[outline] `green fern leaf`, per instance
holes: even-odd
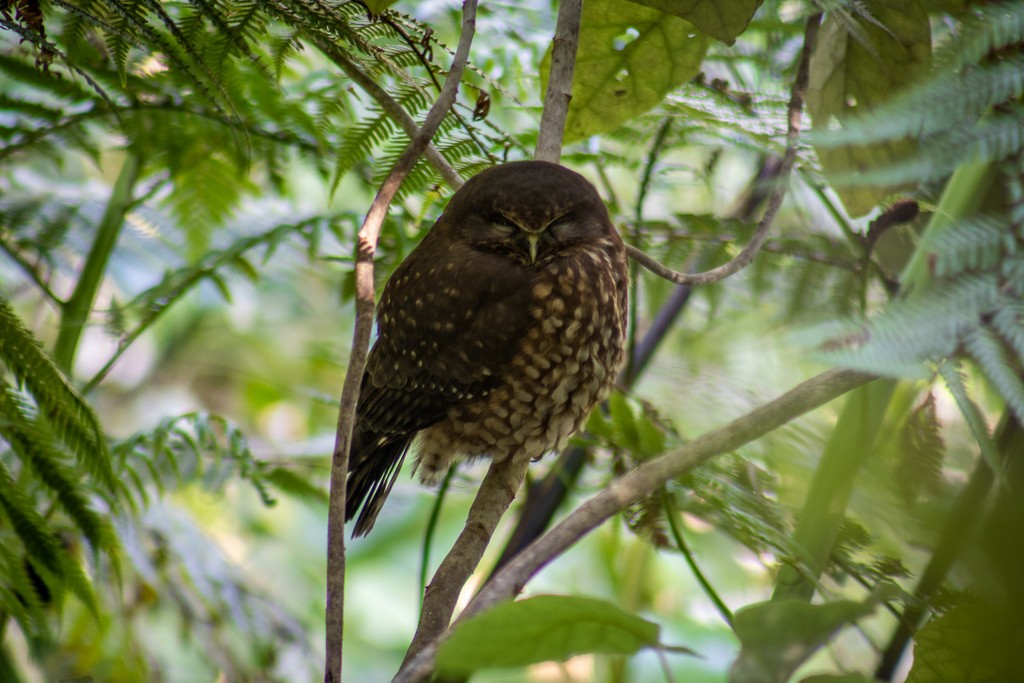
[[[1006,350],[999,338],[986,328],[981,327],[972,331],[964,340],[968,354],[979,364],[986,376],[994,386],[1021,423],[1024,423],[1024,382],[1021,367],[1015,367],[1007,355]]]
[[[19,382],[23,383],[56,433],[75,455],[78,460],[104,490],[111,491],[116,486],[105,436],[99,422],[91,408],[70,384],[4,299],[0,296],[0,362],[4,363]]]
[[[116,547],[115,536],[106,521],[93,509],[88,500],[89,491],[62,461],[62,456],[44,426],[30,417],[30,410],[8,384],[0,380],[0,434],[18,457],[55,498],[72,523],[79,528],[95,549],[112,550]]]

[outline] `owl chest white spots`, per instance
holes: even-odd
[[[599,248],[583,251],[569,259],[557,261],[539,275],[533,285],[529,316],[531,322],[508,369],[499,376],[501,383],[484,398],[449,409],[447,419],[425,430],[421,435],[417,460],[421,480],[430,484],[438,479],[456,457],[488,456],[501,459],[509,457],[536,459],[547,451],[562,448],[593,408],[607,393],[622,363],[625,328],[625,275],[618,281],[607,274],[614,262],[600,243]]]

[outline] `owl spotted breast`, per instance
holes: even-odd
[[[627,262],[624,247],[595,188],[579,174],[548,162],[528,161],[496,166],[475,176],[453,195],[443,214],[386,283],[377,311],[378,337],[369,354],[358,405],[347,483],[347,520],[358,515],[353,535],[368,533],[394,483],[404,456],[415,440],[415,464],[423,483],[436,483],[456,459],[478,457],[535,459],[550,450],[560,449],[609,390],[623,361],[627,302]]]

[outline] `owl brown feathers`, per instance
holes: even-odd
[[[474,457],[535,459],[550,450],[561,448],[611,386],[623,359],[627,301],[627,263],[624,247],[595,188],[579,174],[548,162],[526,161],[496,166],[475,176],[453,195],[443,214],[388,280],[377,309],[378,339],[370,351],[358,403],[347,485],[347,520],[359,513],[353,535],[365,535],[372,527],[412,442],[416,440],[416,468],[423,483],[435,483],[457,458]]]

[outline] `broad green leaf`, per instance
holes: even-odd
[[[916,141],[910,138],[834,146],[828,144],[826,132],[833,125],[867,113],[889,100],[927,71],[931,57],[930,25],[928,16],[918,0],[867,0],[864,4],[874,20],[859,16],[850,23],[832,15],[822,24],[811,60],[807,103],[816,133],[816,149],[826,174],[833,183],[848,212],[855,217],[866,214],[887,196],[903,188],[898,186],[858,184],[856,176],[902,160],[916,150]]]
[[[729,683],[785,683],[796,669],[841,627],[873,612],[881,596],[875,595],[864,602],[836,601],[823,604],[813,604],[800,600],[769,601],[746,607],[735,614],[733,627],[741,642],[741,651],[730,671]]]
[[[652,647],[658,644],[659,627],[602,600],[581,597],[548,595],[502,604],[457,626],[451,636],[442,643],[436,660],[438,673],[442,675],[466,675],[479,669],[521,666],[546,661],[563,661],[575,655],[589,653],[629,655],[644,647]]]
[[[708,35],[729,45],[745,30],[763,0],[628,0],[635,3],[677,16],[689,22]]]
[[[697,75],[710,39],[690,23],[679,18],[647,7],[613,0],[588,0],[584,5],[572,93],[565,133],[566,143],[616,129],[627,121],[657,106],[670,91]],[[550,65],[550,50],[541,65],[542,89],[546,89]]]
[[[915,637],[914,662],[906,683],[980,683],[990,681],[1019,681],[1024,665],[1024,624],[1019,609],[999,609],[989,605],[959,605],[928,623]]]

